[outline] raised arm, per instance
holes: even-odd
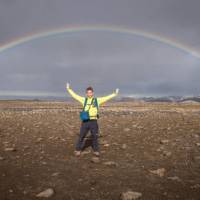
[[[119,89],[116,89],[115,92],[114,92],[111,94],[107,96],[102,97],[98,97],[97,100],[99,105],[100,105],[113,98],[117,96],[119,92]]]
[[[85,100],[85,98],[81,96],[80,96],[73,91],[70,87],[69,83],[67,83],[66,86],[66,88],[69,93],[72,97],[78,101],[83,105]]]

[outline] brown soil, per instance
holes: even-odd
[[[0,200],[6,200],[11,199],[15,200],[32,199],[37,199],[36,194],[48,188],[54,188],[55,194],[49,199],[78,200],[90,200],[105,199],[112,200],[119,199],[121,193],[130,190],[142,193],[141,199],[154,200],[170,199],[193,200],[200,199],[200,104],[191,105],[187,104],[160,103],[109,103],[101,108],[99,121],[100,133],[99,139],[101,152],[100,162],[95,163],[90,161],[93,157],[89,137],[86,143],[86,148],[80,157],[75,157],[73,153],[75,144],[79,133],[80,123],[79,117],[80,105],[68,102],[43,102],[21,101],[0,101]],[[163,168],[164,174],[156,174],[151,171]],[[112,161],[110,165],[105,165],[107,161]]]

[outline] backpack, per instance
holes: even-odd
[[[83,109],[80,113],[80,118],[82,121],[86,121],[90,119],[89,112],[91,106],[94,102],[95,108],[96,106],[98,111],[98,105],[97,98],[93,98],[90,106],[89,107],[88,111],[85,111],[85,106],[86,108],[88,98],[86,96]],[[99,116],[97,113],[97,118],[99,118]]]

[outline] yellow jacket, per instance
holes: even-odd
[[[91,108],[90,105],[93,97],[90,98],[88,97],[87,103],[85,107],[85,111],[87,111],[89,109],[89,113],[90,119],[97,119],[97,116],[98,112],[97,107],[96,107],[93,105],[91,105]],[[107,101],[116,96],[117,96],[117,93],[113,92],[113,93],[107,96],[101,97],[97,97],[97,99],[98,107]],[[84,106],[85,98],[85,97],[80,96],[74,92],[71,88],[69,88],[67,89],[69,93],[71,96],[82,104],[82,106]],[[90,107],[90,110],[89,108]]]

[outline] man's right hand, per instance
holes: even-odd
[[[119,89],[118,87],[115,91],[116,95],[117,94],[119,93]]]
[[[68,83],[66,83],[66,89],[69,89],[70,88],[70,84]]]

